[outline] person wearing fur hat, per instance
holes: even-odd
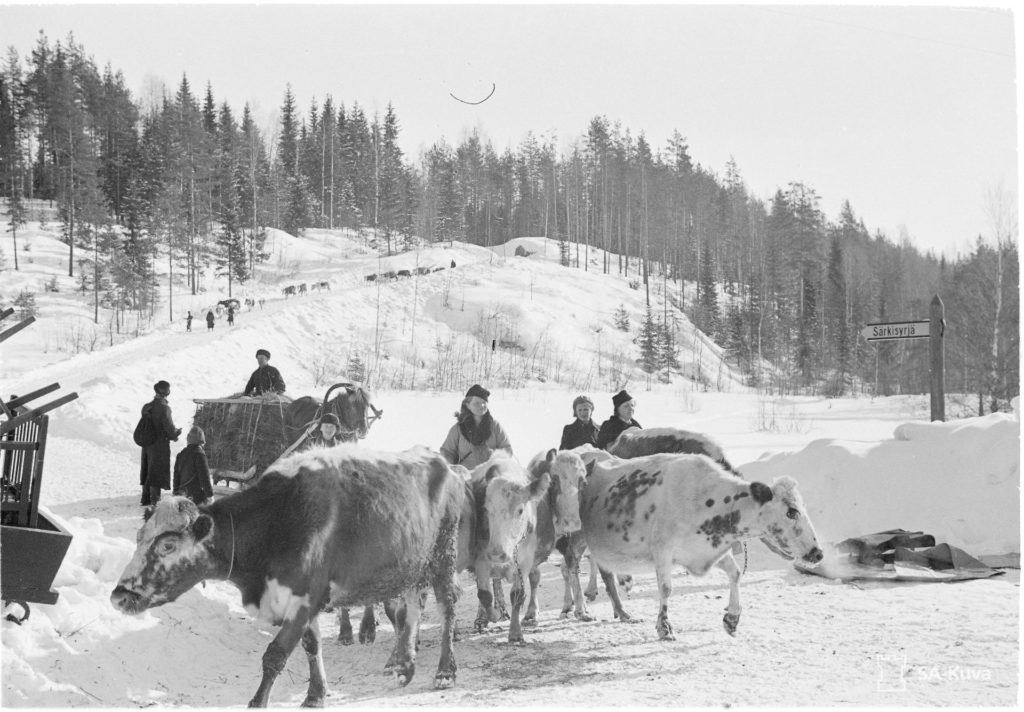
[[[206,454],[204,449],[205,441],[205,434],[199,426],[193,426],[187,434],[187,446],[176,457],[174,467],[173,493],[188,498],[198,505],[205,503],[213,494],[211,478]]]
[[[586,444],[597,446],[599,431],[592,419],[594,404],[588,396],[580,395],[573,402],[574,421],[568,425],[564,426],[559,448],[560,450],[571,449]]]
[[[613,396],[613,415],[601,425],[598,436],[597,447],[601,449],[607,449],[623,431],[632,427],[643,428],[633,417],[637,403],[624,389]]]
[[[261,348],[256,353],[258,367],[251,375],[243,392],[245,396],[257,396],[274,393],[283,394],[286,389],[285,383],[278,370],[274,367],[269,365],[270,351]]]
[[[512,446],[500,423],[491,416],[488,406],[489,392],[478,384],[474,384],[467,392],[461,405],[460,412],[455,414],[457,423],[451,427],[445,440],[440,449],[441,454],[449,463],[462,465],[470,470],[489,459],[495,450],[502,449],[512,455]]]
[[[332,447],[343,442],[340,437],[341,422],[337,415],[333,413],[326,413],[321,417],[317,426],[310,435],[310,439],[308,443],[303,449],[318,447]]]

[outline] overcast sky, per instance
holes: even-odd
[[[198,96],[209,80],[218,103],[226,99],[238,115],[247,100],[264,124],[275,118],[288,82],[302,110],[329,94],[348,106],[357,101],[370,115],[393,103],[400,121],[402,146],[411,158],[443,136],[453,144],[475,126],[500,149],[518,144],[528,131],[556,138],[560,147],[583,135],[591,118],[602,114],[662,149],[675,128],[688,139],[692,159],[720,175],[732,155],[752,195],[766,200],[793,181],[814,187],[830,220],[846,199],[871,231],[881,230],[897,241],[904,230],[919,247],[941,251],[966,248],[978,234],[992,235],[985,194],[1001,186],[1017,197],[1018,177],[1014,18],[1006,8],[965,7],[594,5],[308,5],[302,6],[12,5],[0,0],[0,44],[27,56],[42,29],[52,43],[71,32],[101,67],[107,63],[122,71],[133,94],[143,97],[159,79],[173,91],[185,72]],[[476,107],[454,100],[480,101],[494,84],[494,95]]]

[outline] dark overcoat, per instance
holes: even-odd
[[[175,494],[185,496],[197,504],[202,504],[213,495],[212,483],[206,454],[201,444],[193,442],[177,454],[174,465],[173,490]]]
[[[586,444],[597,446],[599,432],[597,427],[591,419],[585,423],[577,418],[573,422],[564,427],[559,447],[560,450],[571,449]]]
[[[152,445],[142,448],[142,457],[140,473],[140,484],[146,487],[158,487],[167,491],[171,486],[171,467],[169,442],[177,439],[180,432],[174,425],[169,405],[163,396],[158,395],[150,402],[143,406],[142,413],[150,415],[157,433],[157,440]]]
[[[597,447],[601,449],[607,449],[625,429],[632,427],[643,428],[634,418],[627,423],[617,416],[614,415],[602,423],[598,436]]]

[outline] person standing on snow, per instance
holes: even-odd
[[[489,459],[495,450],[502,449],[512,455],[512,447],[508,438],[498,421],[494,420],[489,411],[488,401],[490,393],[478,384],[474,384],[467,392],[461,405],[460,412],[456,414],[457,423],[453,425],[440,449],[441,454],[450,464],[460,464],[470,470]]]
[[[624,389],[613,396],[613,415],[601,425],[596,446],[601,449],[607,449],[624,430],[632,427],[643,428],[633,417],[637,403]]]
[[[586,444],[597,446],[599,430],[592,418],[594,404],[588,396],[580,395],[573,401],[574,423],[564,426],[559,448],[560,450],[571,449]]]
[[[186,332],[191,332],[192,328],[192,324],[193,316],[189,310],[186,317]]]
[[[204,449],[205,441],[205,434],[199,426],[193,426],[186,437],[187,447],[176,455],[173,473],[173,487],[172,492],[176,495],[184,496],[191,500],[198,505],[205,503],[213,494],[211,478],[206,454]]]
[[[208,331],[212,331],[214,329],[214,325],[215,317],[213,311],[209,310],[206,316],[206,320],[208,329]]]
[[[149,417],[157,438],[153,443],[142,448],[140,479],[142,490],[141,505],[146,506],[155,505],[161,497],[161,490],[170,490],[171,484],[170,441],[178,439],[182,429],[175,427],[167,400],[170,392],[170,384],[162,379],[154,385],[155,396],[152,401],[142,407],[142,417]]]
[[[243,392],[244,396],[258,396],[272,393],[283,394],[286,389],[285,383],[278,370],[268,364],[270,357],[270,351],[261,348],[256,353],[256,358],[259,366],[251,375]]]

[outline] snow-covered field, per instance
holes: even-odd
[[[717,347],[681,319],[682,369],[706,385],[675,376],[672,384],[647,385],[615,354],[637,356],[629,334],[613,329],[612,314],[622,304],[638,324],[644,292],[630,289],[626,279],[559,267],[555,243],[527,237],[493,250],[458,244],[382,259],[359,240],[316,230],[301,239],[275,232],[272,261],[241,294],[267,298],[264,310],[242,311],[232,329],[221,320],[210,334],[200,320],[185,334],[180,308],[199,312],[226,295],[216,280],[202,296],[176,295],[175,322],[136,339],[72,356],[56,348],[60,335],[92,313],[66,276],[58,294],[43,294],[41,284],[61,273],[63,248],[46,231],[30,225],[34,262],[0,273],[0,306],[27,286],[37,291],[39,322],[0,346],[3,394],[23,393],[55,381],[81,397],[52,414],[41,501],[76,537],[54,584],[61,598],[54,606],[35,605],[23,626],[2,622],[2,705],[32,707],[241,706],[259,683],[260,658],[274,631],[248,617],[233,586],[214,581],[136,619],[123,616],[109,605],[109,594],[133,550],[140,518],[137,451],[129,434],[157,379],[172,382],[171,404],[179,427],[189,425],[194,399],[239,391],[253,367],[256,347],[269,348],[293,395],[322,394],[354,353],[369,358],[376,347],[382,383],[374,402],[385,411],[363,444],[386,451],[441,443],[465,387],[446,380],[445,369],[458,365],[492,388],[491,410],[506,428],[521,461],[555,444],[580,390],[594,397],[600,421],[611,413],[609,371],[616,368],[639,403],[636,418],[646,426],[676,426],[712,434],[747,478],[768,481],[784,473],[796,479],[822,542],[893,528],[921,529],[976,556],[1020,553],[1019,413],[929,424],[927,396],[874,399],[777,398],[749,392],[719,359]],[[542,568],[539,626],[526,630],[527,644],[509,646],[503,623],[480,635],[467,631],[477,605],[469,579],[463,580],[457,687],[435,692],[430,684],[438,656],[436,618],[428,608],[416,679],[403,689],[381,674],[394,635],[385,621],[374,645],[343,647],[332,639],[333,622],[322,616],[330,705],[730,706],[735,705],[1012,706],[1019,698],[1019,569],[988,579],[949,584],[841,583],[800,573],[753,541],[740,595],[745,611],[735,638],[725,634],[720,621],[727,596],[726,578],[715,569],[704,579],[677,572],[670,607],[678,641],[660,643],[654,630],[657,601],[653,575],[638,578],[625,607],[642,620],[636,626],[615,622],[603,591],[593,608],[598,620],[586,624],[558,618],[562,590],[557,553]],[[297,706],[306,694],[306,656],[296,651],[273,690],[272,705]],[[422,278],[371,285],[364,275],[419,266],[447,267]],[[284,300],[281,285],[330,280],[332,290]],[[489,337],[519,344],[489,358]],[[525,388],[501,388],[501,382],[524,382]],[[535,254],[513,257],[517,244]]]

